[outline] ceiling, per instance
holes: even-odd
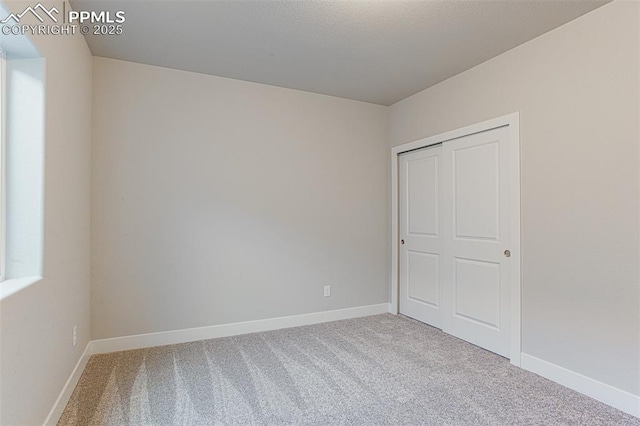
[[[126,11],[123,35],[85,36],[93,55],[297,89],[385,105],[389,105],[485,61],[599,7],[608,1],[576,0],[506,0],[350,1],[299,1],[87,0],[70,0],[74,10]]]

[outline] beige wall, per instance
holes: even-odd
[[[31,37],[46,62],[45,125],[44,252],[43,279],[27,288],[0,301],[0,425],[34,425],[43,423],[89,340],[90,243],[91,79],[92,58],[82,36],[56,36],[52,37]],[[22,11],[25,2],[6,2],[15,11]],[[72,347],[72,328],[78,325],[78,344]]]
[[[94,58],[92,233],[92,337],[96,339],[284,316],[388,302],[388,143],[387,110],[381,106],[264,85],[108,59]],[[323,297],[323,285],[332,285],[331,298]]]
[[[614,2],[502,55],[398,103],[390,108],[390,138],[393,146],[516,111],[521,112],[522,236],[523,279],[522,284],[523,352],[635,394],[640,395],[639,342],[640,331],[638,262],[639,256],[639,97],[639,3]]]

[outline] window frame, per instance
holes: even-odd
[[[6,165],[5,161],[6,157],[6,65],[6,53],[0,48],[0,283],[6,279]]]

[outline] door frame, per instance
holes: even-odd
[[[454,139],[506,126],[509,128],[510,156],[509,179],[511,183],[509,188],[511,237],[512,242],[510,250],[512,262],[510,282],[510,329],[510,363],[520,367],[521,349],[521,238],[520,158],[520,133],[519,129],[520,115],[518,111],[510,114],[457,129],[391,148],[391,267],[391,295],[390,312],[397,315],[399,311],[399,170],[399,155],[406,152],[438,144]]]

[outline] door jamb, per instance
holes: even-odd
[[[441,143],[453,139],[506,126],[509,128],[510,156],[509,179],[511,183],[509,193],[511,234],[512,242],[511,255],[512,263],[510,283],[510,299],[511,304],[510,323],[511,332],[510,339],[510,363],[520,367],[521,349],[521,237],[520,212],[521,208],[520,188],[520,135],[519,126],[520,116],[519,112],[510,114],[411,142],[391,148],[391,200],[392,204],[391,221],[391,294],[390,313],[399,314],[399,210],[398,187],[399,183],[398,168],[398,156],[403,153]]]

